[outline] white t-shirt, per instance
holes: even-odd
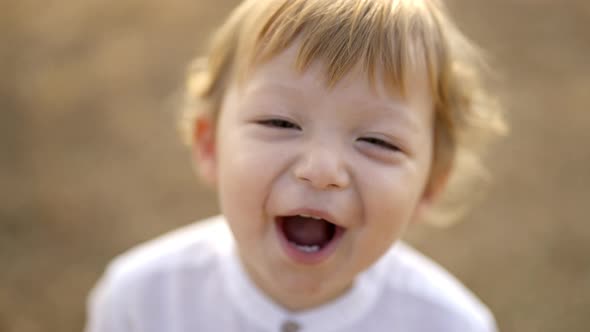
[[[397,243],[371,268],[359,276],[354,285],[348,292],[334,301],[311,310],[292,313],[275,304],[250,281],[237,257],[231,232],[222,217],[215,217],[183,228],[140,246],[116,259],[90,294],[86,332],[191,332],[206,331],[275,332],[385,331],[408,332],[496,332],[494,320],[489,310],[469,291],[443,269],[404,243]]]

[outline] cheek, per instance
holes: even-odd
[[[230,207],[237,206],[241,208],[244,206],[257,206],[256,202],[260,199],[263,173],[259,172],[262,165],[261,161],[247,151],[243,150],[230,148],[220,150],[219,169],[219,184],[218,189],[220,196],[222,207]],[[232,202],[228,204],[224,204],[228,200]]]
[[[276,176],[276,169],[277,159],[265,149],[246,138],[230,135],[224,138],[224,143],[218,151],[218,178],[218,189],[219,199],[222,211],[231,223],[234,229],[239,228],[250,227],[249,232],[258,229],[257,224],[262,227],[265,216],[264,208]]]
[[[368,179],[365,188],[363,188],[365,193],[364,198],[368,220],[376,220],[382,228],[394,228],[402,226],[410,219],[417,205],[422,188],[422,181],[420,176],[405,169],[401,169],[394,170],[390,170],[386,172],[374,172]]]
[[[376,260],[385,252],[390,248],[390,246],[402,236],[410,222],[417,206],[417,194],[414,188],[418,185],[403,176],[399,174],[389,174],[380,176],[376,175],[371,177],[371,181],[365,189],[365,194],[363,195],[365,216],[366,223],[364,229],[363,236],[359,237],[359,247],[363,248],[362,258],[368,260],[372,259]]]

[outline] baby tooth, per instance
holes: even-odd
[[[313,215],[300,214],[301,217],[314,219],[317,220],[322,220],[322,218],[321,217],[311,216]]]
[[[321,248],[317,245],[299,245],[295,244],[295,245],[297,249],[306,253],[312,253],[316,252]]]

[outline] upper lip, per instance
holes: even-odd
[[[297,208],[299,209],[290,210],[286,213],[279,216],[294,216],[296,215],[309,216],[317,218],[321,218],[327,221],[340,227],[343,227],[338,219],[328,211],[318,209],[310,208]]]

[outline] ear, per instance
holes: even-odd
[[[215,124],[213,118],[209,115],[201,115],[196,118],[193,128],[192,143],[192,155],[195,168],[201,179],[208,185],[215,186],[217,181],[217,174],[215,128]]]
[[[447,185],[450,175],[450,169],[446,169],[430,179],[426,185],[421,197],[420,198],[413,218],[411,223],[416,223],[422,220],[431,211],[433,206],[444,191]]]

